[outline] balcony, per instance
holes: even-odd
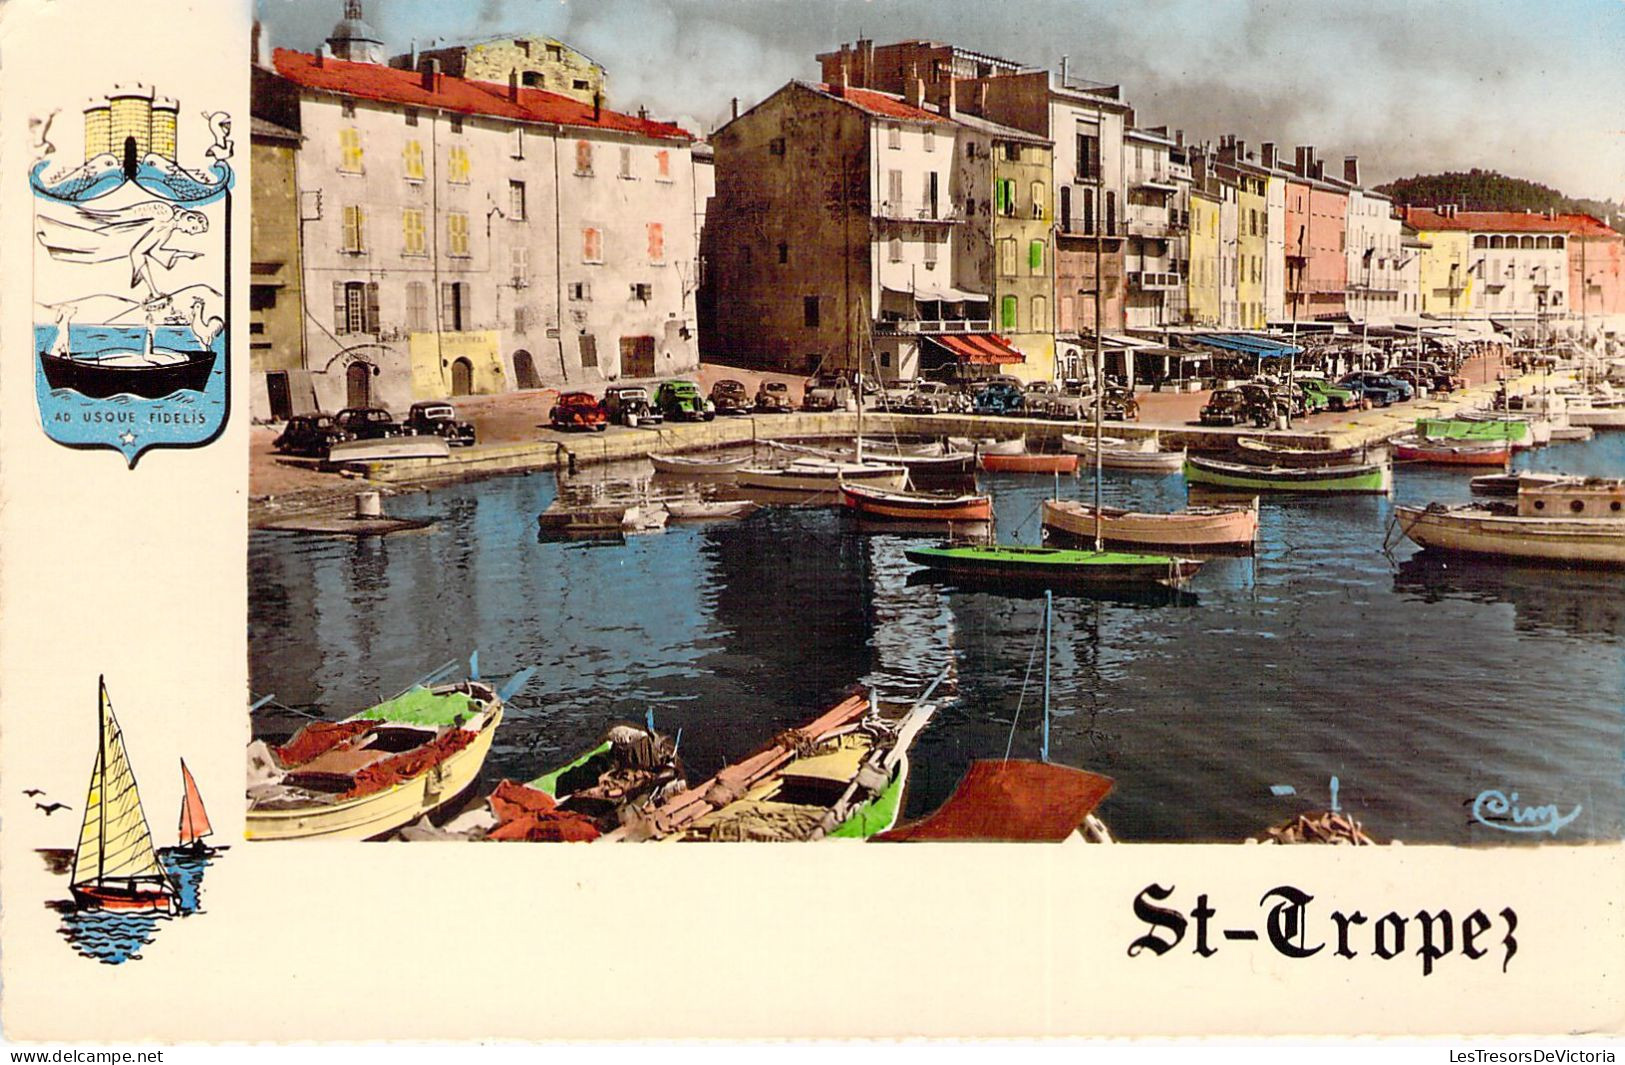
[[[1169,272],[1131,271],[1129,275],[1131,287],[1141,291],[1173,291],[1182,287],[1183,277],[1179,273]]]
[[[877,320],[874,324],[874,332],[879,335],[965,334],[993,332],[992,323],[990,319],[944,319],[932,320],[910,319]]]
[[[1129,236],[1150,239],[1170,239],[1184,232],[1184,227],[1164,217],[1151,216],[1139,217],[1131,215],[1126,221],[1126,228]]]
[[[944,203],[934,207],[928,204],[895,203],[884,201],[874,207],[873,217],[884,221],[914,223],[941,224],[957,224],[963,221],[958,206]]]

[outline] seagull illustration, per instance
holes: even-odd
[[[35,797],[45,794],[44,789],[30,788],[23,791],[24,796]]]
[[[73,809],[67,804],[56,802],[45,804],[36,802],[36,808],[42,810],[49,816],[59,809]]]

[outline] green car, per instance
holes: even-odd
[[[686,380],[672,380],[661,383],[655,394],[654,405],[668,421],[686,420],[697,421],[710,421],[714,416],[714,407],[704,396],[694,382]]]
[[[1358,406],[1358,398],[1353,391],[1317,378],[1300,378],[1296,382],[1303,390],[1309,410],[1326,409],[1345,411]]]

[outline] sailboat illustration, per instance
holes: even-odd
[[[175,911],[177,891],[170,875],[158,860],[118,725],[103,678],[99,678],[99,747],[91,779],[78,846],[75,853],[70,889],[79,909]]]
[[[184,789],[179,822],[179,847],[190,853],[207,855],[213,849],[203,842],[203,838],[212,834],[212,829],[199,791],[192,775],[182,758],[181,767]]]

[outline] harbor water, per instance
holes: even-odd
[[[1625,837],[1625,575],[1428,558],[1388,527],[1392,502],[1466,501],[1468,473],[1403,466],[1393,497],[1263,498],[1257,555],[1209,562],[1183,596],[1056,595],[1051,668],[1052,760],[1108,774],[1117,786],[1100,811],[1123,841],[1238,841],[1303,811],[1340,808],[1378,837],[1418,844],[1521,844]],[[480,784],[531,779],[592,745],[612,720],[645,718],[675,734],[692,782],[810,718],[859,683],[904,700],[950,665],[937,716],[913,748],[909,816],[938,806],[974,758],[1039,755],[1043,696],[1043,596],[995,594],[921,580],[902,552],[936,536],[862,531],[839,508],[767,507],[743,520],[671,526],[665,533],[597,543],[539,540],[536,517],[562,490],[552,473],[489,480],[388,501],[391,515],[434,520],[426,530],[358,540],[255,531],[250,540],[250,659],[253,690],[283,706],[329,718],[345,717],[476,648],[485,677],[541,667],[499,730]],[[1038,544],[1038,503],[1057,489],[1049,477],[981,475],[994,496],[1000,541]],[[1625,433],[1601,433],[1590,443],[1557,445],[1519,458],[1518,467],[1615,476],[1625,471]],[[1106,502],[1158,510],[1185,504],[1183,478],[1105,473]],[[1475,798],[1497,791],[1518,809],[1551,806],[1572,818],[1555,831],[1506,831],[1473,817]],[[583,469],[564,492],[641,491],[635,469]],[[254,713],[256,736],[284,737],[304,719],[271,705]],[[1090,498],[1089,474],[1060,480],[1062,497]]]

